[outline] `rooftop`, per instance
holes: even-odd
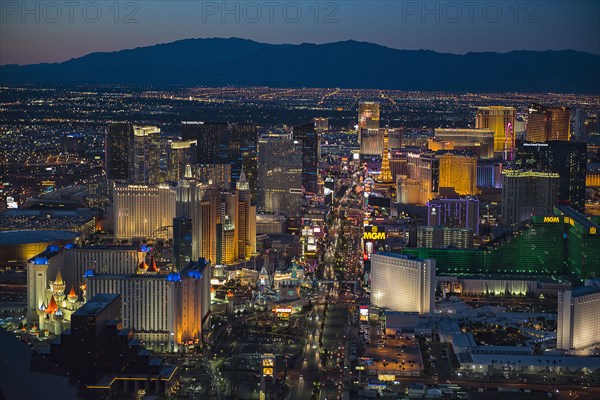
[[[110,304],[118,299],[120,295],[118,294],[97,294],[74,313],[73,312],[73,316],[95,316],[97,315]]]
[[[585,215],[580,213],[568,206],[558,206],[557,208],[560,212],[569,217],[573,219],[573,220],[587,229],[591,227],[595,227],[596,229],[600,229],[600,225],[596,224],[592,220],[588,219]]]
[[[386,252],[383,252],[379,253],[375,253],[372,255],[377,256],[377,255],[382,256],[391,257],[401,259],[416,261],[426,261],[423,259],[421,259],[417,257],[410,255],[396,253]]]
[[[133,250],[140,250],[140,246],[128,245],[120,245],[114,244],[116,245],[98,245],[84,246],[79,248],[79,250]]]
[[[600,288],[595,286],[583,286],[572,289],[572,296],[575,297],[583,296],[591,294],[600,293]]]
[[[600,369],[600,358],[596,357],[562,356],[532,355],[515,355],[493,354],[470,354],[474,364],[489,365],[505,365],[518,363],[525,366],[556,365],[567,368],[581,368],[586,367],[593,371]]]
[[[0,245],[9,245],[50,242],[61,241],[67,241],[72,240],[81,235],[77,232],[67,231],[43,230],[17,230],[13,231],[0,231]]]

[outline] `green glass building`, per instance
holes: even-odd
[[[497,274],[549,276],[565,276],[575,283],[581,281],[585,278],[600,277],[600,226],[591,219],[567,206],[554,208],[553,215],[533,216],[530,223],[517,231],[488,243],[475,250],[412,248],[405,248],[402,253],[423,258],[435,258],[437,272],[441,274]]]

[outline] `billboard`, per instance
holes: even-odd
[[[565,223],[569,223],[569,218],[567,217],[561,218],[561,216],[553,215],[535,215],[531,217],[531,218],[534,223],[543,223],[547,224],[550,223],[552,224],[564,222]]]
[[[6,199],[7,208],[12,209],[16,209],[18,208],[18,204],[15,200],[14,198],[9,196]]]
[[[363,321],[368,321],[369,313],[369,306],[360,306],[359,310],[360,320]]]
[[[363,235],[363,239],[366,240],[384,240],[386,239],[386,235],[385,228],[383,227],[379,227],[375,225],[370,225],[372,226],[365,226],[365,230]]]
[[[262,358],[262,371],[263,377],[268,377],[272,378],[274,376],[275,360],[275,356],[272,354],[264,354]]]

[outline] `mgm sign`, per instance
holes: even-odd
[[[365,231],[363,235],[363,239],[366,240],[385,240],[386,238],[385,228],[376,226],[365,226]]]

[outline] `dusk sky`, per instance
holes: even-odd
[[[600,1],[458,1],[454,2],[388,1],[358,1],[346,0],[333,2],[297,1],[248,2],[176,1],[141,1],[127,2],[101,1],[75,1],[71,7],[62,1],[6,1],[1,1],[0,64],[23,64],[63,61],[97,51],[112,51],[190,38],[221,37],[240,37],[268,43],[324,43],[351,39],[376,43],[399,49],[425,49],[460,54],[472,51],[551,50],[571,49],[600,54]],[[114,4],[120,5],[117,14]]]

